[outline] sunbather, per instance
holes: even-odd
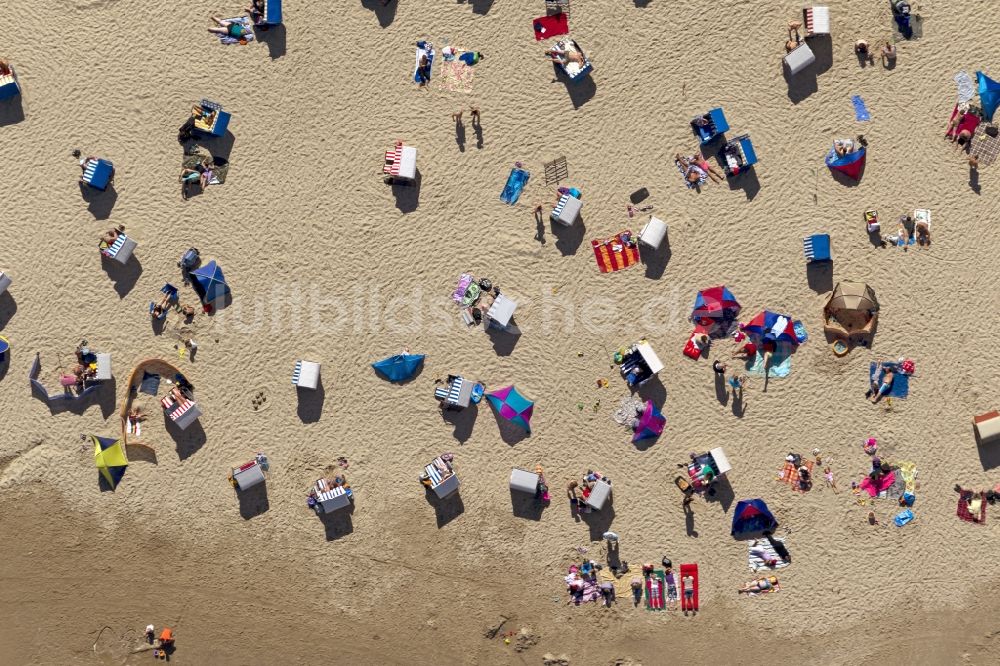
[[[675,160],[679,163],[684,170],[685,178],[692,183],[696,183],[702,180],[707,174],[703,169],[678,153],[675,156]]]
[[[781,562],[778,558],[774,557],[761,547],[756,546],[756,541],[754,546],[750,548],[749,553],[751,556],[759,559],[768,567],[774,567]]]
[[[876,367],[872,374],[871,381],[871,387],[866,395],[873,404],[877,403],[882,397],[891,391],[894,378],[894,372],[890,369],[884,367],[881,362]],[[881,384],[878,383],[878,376],[884,369],[884,373],[882,379]]]
[[[754,358],[756,356],[757,348],[756,344],[750,340],[748,338],[745,343],[732,352],[732,358],[737,359],[749,360]]]
[[[789,38],[785,46],[786,52],[790,52],[799,46],[801,42],[801,38],[798,31],[801,26],[801,22],[789,22],[788,27],[788,36]]]
[[[564,65],[574,62],[582,66],[586,63],[582,54],[575,50],[569,50],[562,48],[557,45],[546,51],[545,55],[554,61],[559,62]]]
[[[208,28],[209,32],[229,37],[235,39],[243,39],[250,32],[250,28],[243,24],[232,20],[224,20],[215,16],[210,17],[217,25],[217,27]]]
[[[915,233],[917,244],[922,246],[930,244],[930,232],[929,223],[925,221],[916,222],[915,229]]]
[[[192,107],[192,116],[196,122],[200,122],[206,125],[211,125],[216,112],[215,110],[206,108],[199,104]]]
[[[12,71],[9,64],[6,60],[0,59],[0,76],[8,76],[12,74]]]
[[[715,182],[721,182],[724,180],[724,176],[703,157],[696,153],[690,160],[695,164],[711,178]]]
[[[259,24],[264,21],[265,1],[263,0],[252,0],[250,6],[245,7],[244,10],[250,15],[251,19],[254,24]]]
[[[171,294],[165,293],[159,302],[154,305],[151,314],[154,318],[160,318],[165,312],[171,301]]]
[[[739,593],[759,593],[768,591],[777,587],[778,585],[778,580],[776,576],[771,576],[767,577],[763,577],[749,583],[743,588],[736,591]]]
[[[109,246],[113,244],[124,231],[124,225],[119,225],[118,227],[107,231],[101,237],[101,241]]]

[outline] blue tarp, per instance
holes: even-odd
[[[413,376],[423,362],[425,355],[419,354],[409,354],[405,353],[396,355],[371,364],[374,369],[384,377],[390,381],[397,382],[405,381]]]

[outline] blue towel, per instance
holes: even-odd
[[[856,120],[860,122],[869,121],[870,119],[870,114],[866,107],[865,103],[859,95],[854,95],[851,99],[853,104],[856,116]]]
[[[149,373],[144,371],[144,374],[140,386],[139,391],[145,393],[155,396],[157,395],[161,377],[156,374]]]
[[[795,320],[793,323],[793,327],[796,337],[798,343],[801,344],[807,341],[808,336],[807,332],[804,326],[800,320]]]
[[[878,364],[871,361],[869,375],[869,387],[870,389],[872,380],[880,385],[886,369],[892,369],[894,372],[893,384],[887,396],[902,399],[908,397],[909,387],[909,376],[901,372],[898,368],[896,363],[890,362],[883,362],[882,367],[876,378],[875,373]]]
[[[770,368],[765,375],[771,377],[786,377],[790,374],[791,366],[791,356],[793,347],[788,343],[779,343],[772,355]],[[764,357],[762,351],[758,350],[752,363],[748,363],[746,370],[748,375],[765,377]]]
[[[416,56],[416,62],[413,80],[419,84],[425,84],[430,82],[432,73],[432,68],[435,51],[431,45],[422,41],[417,43]],[[423,67],[420,66],[421,55],[427,55],[427,64]]]
[[[500,198],[504,202],[511,205],[517,202],[524,187],[528,181],[530,176],[529,172],[523,169],[515,167],[511,172]]]

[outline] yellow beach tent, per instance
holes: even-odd
[[[95,445],[94,453],[96,466],[103,477],[113,490],[121,480],[128,464],[122,440],[90,435]]]

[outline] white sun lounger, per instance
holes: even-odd
[[[318,384],[321,367],[319,363],[301,360],[297,361],[293,372],[292,383],[294,386],[311,389],[316,389]]]
[[[829,8],[825,6],[816,6],[804,8],[803,12],[806,31],[806,36],[821,35],[826,35],[830,34],[830,23]]]
[[[510,489],[534,495],[538,492],[539,475],[519,468],[514,468],[511,473],[509,483]]]
[[[640,232],[638,237],[638,241],[653,249],[658,249],[668,231],[668,227],[666,223],[655,217],[651,216],[650,219]]]
[[[602,478],[597,480],[586,502],[589,506],[596,510],[601,510],[606,502],[610,497],[612,488],[611,484],[606,481]]]
[[[801,44],[785,56],[783,60],[791,75],[797,74],[815,62],[815,55],[806,43],[802,42]]]
[[[577,198],[569,194],[563,194],[560,198],[550,215],[551,220],[559,223],[565,226],[571,226],[578,219],[580,211],[582,207],[582,202]]]

